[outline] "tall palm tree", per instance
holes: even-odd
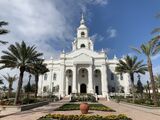
[[[1,35],[5,34],[9,32],[7,29],[2,28],[2,26],[8,25],[8,23],[4,21],[0,21],[0,35]],[[8,42],[0,40],[1,45],[2,44],[6,44]]]
[[[159,105],[158,104],[156,93],[155,88],[156,90],[155,83],[153,73],[152,64],[151,57],[155,55],[159,52],[160,52],[160,46],[158,42],[158,41],[160,37],[158,36],[156,36],[156,37],[152,39],[152,40],[145,44],[142,44],[140,47],[140,49],[135,48],[131,48],[141,54],[144,54],[147,58],[148,71],[149,73],[152,87],[153,95],[153,101],[155,106]]]
[[[47,65],[42,62],[45,60],[38,60],[40,61],[35,61],[33,64],[33,65],[30,70],[30,74],[31,72],[35,77],[35,88],[36,86],[35,91],[35,98],[37,98],[38,87],[39,75],[42,74],[43,74],[50,71],[48,69],[46,66]]]
[[[159,91],[160,85],[160,74],[158,74],[154,76],[155,82],[156,82],[157,90],[158,91]]]
[[[10,94],[11,96],[13,82],[17,80],[17,79],[16,75],[12,76],[11,77],[8,73],[7,75],[2,75],[4,79],[8,82],[9,86],[8,84],[8,98],[10,98]]]
[[[22,87],[23,79],[24,72],[27,71],[34,61],[41,59],[39,58],[44,54],[36,52],[36,47],[34,46],[27,46],[25,42],[23,41],[22,40],[21,44],[20,44],[16,42],[14,46],[13,44],[9,46],[8,51],[2,51],[3,54],[5,54],[1,56],[0,64],[2,64],[1,69],[6,68],[18,68],[19,70],[19,79],[17,89],[15,101],[15,105],[16,104],[19,102],[20,92]]]
[[[143,64],[143,61],[137,61],[137,57],[136,56],[132,57],[131,57],[127,55],[124,59],[119,60],[119,62],[116,67],[115,70],[116,72],[120,74],[123,73],[128,73],[130,77],[131,85],[132,92],[133,96],[133,103],[135,100],[135,92],[134,77],[134,73],[136,73],[145,74],[145,73],[147,70],[147,68],[145,64]]]

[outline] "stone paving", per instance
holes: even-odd
[[[148,108],[143,108],[143,109],[139,107],[135,106],[122,103],[116,103],[111,101],[107,102],[105,101],[101,101],[99,102],[107,106],[112,108],[112,109],[116,110],[117,114],[126,114],[126,115],[134,120],[160,120],[160,109],[154,110],[156,109],[150,110],[146,109]]]
[[[53,113],[54,109],[58,108],[58,107],[63,105],[64,104],[70,102],[67,100],[63,100],[53,103],[48,104],[50,105],[41,106],[43,107],[34,108],[34,109],[21,112],[13,114],[14,115],[10,115],[6,117],[0,118],[0,120],[36,120],[42,116],[44,116],[50,113]]]
[[[137,107],[131,105],[127,105],[122,103],[119,104],[111,101],[98,101],[101,103],[112,108],[112,109],[116,110],[116,112],[112,112],[94,111],[89,111],[89,114],[107,115],[112,114],[126,114],[126,115],[134,120],[160,120],[160,110],[154,110],[152,111],[145,108],[144,109],[140,109]],[[71,114],[81,114],[79,110],[73,111],[54,111],[54,109],[68,102],[67,100],[63,100],[55,103],[52,103],[48,105],[41,107],[26,111],[18,113],[2,118],[0,118],[0,120],[31,120],[35,120],[42,116],[43,116],[50,113]]]

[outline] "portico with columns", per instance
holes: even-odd
[[[107,55],[102,48],[101,52],[94,51],[94,45],[90,37],[89,36],[89,32],[88,28],[85,23],[84,16],[82,15],[79,27],[77,29],[77,35],[72,43],[72,51],[67,53],[66,54],[64,50],[60,55],[60,59],[58,60],[45,60],[45,64],[46,63],[49,70],[53,70],[44,75],[40,76],[39,85],[38,95],[44,95],[44,87],[46,87],[53,88],[51,92],[55,92],[53,93],[62,97],[70,95],[72,93],[88,93],[95,94],[102,97],[109,99],[109,92],[114,88],[112,87],[116,87],[115,82],[116,81],[119,81],[118,82],[117,86],[121,84],[124,88],[126,95],[129,91],[129,84],[127,75],[124,74],[123,77],[126,80],[120,81],[120,77],[115,73],[115,69],[117,62],[118,64],[118,60],[116,57],[110,61],[107,57]],[[112,76],[116,80],[112,81]],[[51,78],[45,77],[47,76],[52,76]],[[51,84],[48,83],[53,83],[51,87]]]

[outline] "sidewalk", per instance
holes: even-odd
[[[126,115],[134,120],[160,120],[160,109],[154,110],[156,109],[150,110],[152,109],[142,108],[135,106],[123,103],[118,103],[111,101],[99,101],[99,103],[101,103],[107,106],[112,108],[112,109],[116,110],[116,113],[119,114],[126,114]]]
[[[47,105],[40,107],[34,109],[21,112],[13,114],[14,115],[10,115],[6,117],[0,118],[0,120],[36,120],[42,116],[46,115],[53,112],[54,110],[55,109],[64,104],[70,102],[67,100],[63,100],[53,103],[49,103],[51,104]]]

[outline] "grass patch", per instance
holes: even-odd
[[[56,114],[51,114],[53,115],[49,114],[47,115],[42,117],[37,120],[54,120],[52,119],[57,120],[132,120],[132,119],[127,117],[127,116],[122,114],[116,115],[109,115],[105,116],[95,115],[70,115]]]
[[[108,107],[103,105],[104,104],[89,104],[89,110],[94,110],[103,111],[107,111],[114,112],[116,111]],[[76,110],[80,110],[79,106],[81,105],[79,104],[64,104],[64,105],[56,109],[56,111],[65,111]]]

